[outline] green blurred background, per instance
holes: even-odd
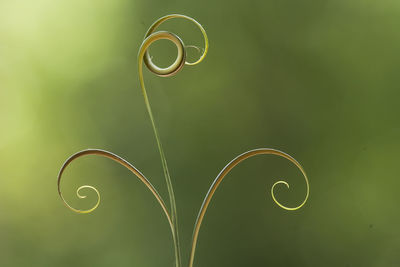
[[[103,148],[126,158],[146,175],[167,200],[167,193],[154,138],[138,83],[136,56],[144,34],[154,20],[169,13],[182,13],[193,17],[205,26],[210,40],[210,49],[205,61],[194,67],[186,66],[180,74],[171,78],[157,77],[145,70],[145,79],[170,167],[177,198],[184,262],[186,266],[193,225],[202,200],[212,181],[225,164],[237,155],[252,148],[265,147],[280,149],[294,156],[305,167],[310,179],[311,189],[309,202],[299,211],[287,212],[274,204],[269,194],[270,186],[282,177],[290,183],[290,190],[279,187],[276,195],[285,204],[294,206],[303,199],[305,192],[304,179],[291,163],[273,156],[261,156],[248,160],[234,170],[218,190],[209,209],[200,233],[195,266],[400,266],[400,209],[398,152],[400,148],[399,94],[400,1],[312,0],[221,1],[36,0],[0,0],[0,266],[173,266],[173,249],[168,224],[157,203],[138,179],[123,168],[107,159],[88,157],[76,162],[67,171],[62,184],[65,197],[76,208],[87,208],[95,203],[95,195],[90,191],[86,200],[78,200],[74,192],[78,186],[86,184],[96,186],[102,194],[102,204],[90,215],[75,214],[64,207],[57,194],[56,176],[64,160],[73,153],[86,148]],[[202,46],[201,32],[193,25],[181,19],[165,23],[161,28],[177,33],[185,43]],[[163,66],[172,62],[177,51],[169,41],[160,41],[151,48],[155,62]],[[189,51],[189,58],[196,58],[196,51]]]

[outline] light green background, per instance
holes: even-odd
[[[205,61],[194,67],[187,67],[173,78],[159,78],[145,70],[145,79],[170,167],[177,199],[184,261],[186,265],[193,224],[203,198],[213,179],[225,164],[237,155],[252,148],[265,147],[280,149],[294,156],[305,167],[310,179],[311,189],[309,202],[299,211],[287,212],[276,206],[269,195],[270,186],[278,179],[286,178],[292,189],[278,188],[277,195],[284,204],[295,205],[305,196],[305,185],[300,174],[288,161],[271,156],[262,156],[248,160],[233,171],[218,190],[201,229],[195,266],[400,266],[399,152],[400,147],[399,94],[400,1],[390,0],[377,1],[345,0],[194,1],[62,0],[0,0],[0,266],[173,266],[173,250],[168,225],[158,205],[146,188],[125,169],[105,159],[89,157],[73,164],[67,171],[62,187],[66,198],[75,207],[88,209],[96,200],[90,191],[87,200],[78,200],[73,193],[78,186],[88,184],[96,186],[102,194],[102,203],[94,213],[87,215],[75,214],[65,208],[57,195],[56,175],[63,162],[70,154],[89,147],[107,149],[129,160],[149,178],[166,199],[167,194],[158,154],[138,83],[136,57],[143,35],[154,20],[169,13],[182,13],[193,17],[205,26],[210,40],[210,49]],[[166,24],[161,28],[177,33],[186,44],[202,45],[201,33],[189,22],[177,20]],[[172,44],[162,40],[153,49],[154,60],[164,66],[172,61],[176,52]],[[190,51],[189,57],[195,58],[195,51]]]

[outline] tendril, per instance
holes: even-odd
[[[170,215],[162,198],[154,187],[146,177],[135,167],[130,163],[117,155],[107,151],[98,149],[88,149],[76,153],[69,157],[65,162],[59,171],[57,183],[58,189],[58,193],[66,207],[73,211],[77,213],[89,213],[95,210],[99,206],[100,202],[100,194],[98,190],[94,187],[89,185],[84,185],[79,187],[76,192],[77,196],[81,199],[86,198],[86,195],[81,195],[80,192],[83,189],[90,189],[96,192],[97,196],[97,201],[95,205],[91,208],[86,210],[82,210],[74,208],[65,200],[61,191],[61,182],[62,176],[66,168],[75,160],[81,157],[89,155],[96,155],[105,157],[113,160],[126,168],[138,177],[140,181],[144,183],[145,185],[151,192],[159,203],[165,214],[169,223],[170,228],[173,230],[173,224]],[[172,230],[173,238],[175,240],[174,232]]]
[[[294,207],[289,207],[282,204],[278,201],[275,195],[274,190],[277,185],[282,184],[289,188],[289,184],[285,181],[279,181],[275,182],[271,188],[271,195],[274,202],[280,207],[286,210],[292,211],[299,209],[306,203],[309,196],[309,184],[307,176],[303,168],[298,161],[291,156],[281,151],[273,149],[267,148],[261,148],[248,151],[240,155],[235,158],[225,166],[215,179],[212,184],[206,196],[205,197],[199,212],[194,228],[192,240],[192,245],[190,255],[189,267],[193,267],[193,264],[198,237],[199,231],[207,209],[212,198],[216,190],[226,175],[236,166],[241,162],[248,158],[258,155],[263,154],[270,154],[279,156],[284,158],[288,160],[294,164],[301,172],[304,177],[306,184],[306,195],[304,199],[298,206]]]
[[[202,26],[202,25],[192,18],[184,15],[176,14],[172,14],[163,17],[159,19],[150,27],[145,35],[145,38],[139,50],[138,62],[139,64],[139,76],[142,80],[141,66],[143,60],[149,70],[159,76],[172,76],[176,74],[181,70],[184,65],[195,65],[201,62],[205,57],[207,53],[208,49],[208,38],[206,32]],[[192,45],[188,46],[184,45],[182,40],[176,35],[170,32],[165,31],[161,31],[155,32],[156,28],[166,21],[175,18],[180,18],[188,20],[192,22],[199,28],[203,35],[204,41],[204,49],[201,55],[196,61],[192,62],[186,62],[186,48],[190,47],[200,49],[197,47]],[[147,50],[150,45],[154,42],[163,39],[169,40],[174,43],[177,47],[178,52],[176,60],[170,66],[165,68],[161,68],[156,65],[152,62],[152,58]]]
[[[208,49],[208,39],[205,30],[197,21],[190,17],[184,15],[172,14],[163,17],[154,22],[145,35],[145,38],[140,47],[138,55],[138,71],[140,84],[144,98],[145,103],[150,119],[157,144],[165,177],[170,201],[172,220],[174,228],[174,234],[176,237],[175,247],[176,267],[181,266],[180,253],[180,249],[178,233],[178,225],[175,196],[167,163],[152,111],[146,89],[145,89],[143,73],[143,61],[148,69],[155,74],[162,77],[166,77],[175,75],[182,69],[184,65],[195,65],[201,62],[206,56]],[[186,62],[186,47],[182,40],[176,35],[170,32],[164,31],[159,31],[155,32],[156,28],[166,21],[174,18],[180,18],[188,20],[194,23],[199,28],[203,35],[204,39],[204,49],[197,61],[191,62]],[[173,42],[176,46],[178,51],[176,60],[169,66],[165,68],[161,68],[154,64],[148,50],[151,44],[159,40],[163,40],[164,39]]]

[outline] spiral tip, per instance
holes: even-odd
[[[192,62],[186,61],[185,62],[186,65],[195,65],[199,63],[199,61],[204,53],[205,49],[204,48],[193,45],[185,45],[185,49],[192,48],[196,50],[200,55],[200,56],[197,60]]]
[[[284,184],[289,190],[290,186],[289,183],[286,183],[288,182],[281,180],[283,181],[277,181],[273,186],[277,185],[278,184]]]
[[[274,191],[276,185],[280,184],[284,184],[289,190],[290,186],[286,181],[276,181],[271,188],[271,195],[273,199],[274,202],[280,207],[286,210],[291,211],[297,210],[301,208],[306,202],[308,198],[308,186],[307,189],[307,194],[305,199],[299,206],[293,207],[289,207],[282,204],[276,199]]]
[[[66,207],[73,211],[77,213],[84,214],[93,212],[99,205],[100,203],[100,194],[98,190],[95,187],[87,185],[83,185],[85,186],[81,186],[77,189],[76,193],[79,199],[84,199],[88,196],[87,195],[83,195],[79,192],[83,189],[90,189],[94,191],[97,195],[97,201],[95,205],[92,208],[85,210],[76,209],[69,205],[63,197],[61,193],[60,192],[60,196],[62,200]]]
[[[87,188],[92,188],[92,189],[94,188],[88,185],[83,185],[85,186],[81,186],[77,189],[76,193],[78,197],[78,198],[83,199],[87,197],[87,195],[81,195],[80,192],[81,190]]]

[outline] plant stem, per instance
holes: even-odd
[[[173,238],[175,254],[175,267],[180,267],[181,265],[180,247],[179,243],[178,225],[176,205],[175,197],[171,179],[165,155],[163,149],[161,141],[159,136],[155,122],[152,111],[147,94],[144,83],[143,74],[143,65],[142,67],[143,60],[143,56],[145,49],[140,49],[138,61],[138,66],[139,78],[145,103],[150,119],[157,144],[160,155],[163,170],[167,186],[170,202],[171,209],[171,213],[173,228],[172,234]]]

